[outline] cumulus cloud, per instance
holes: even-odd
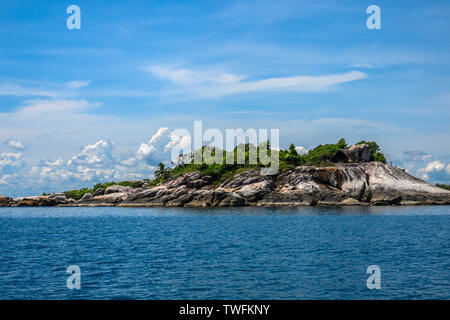
[[[308,151],[305,147],[301,146],[296,146],[295,148],[297,152],[301,155],[306,154]]]
[[[41,160],[38,166],[31,168],[31,174],[36,178],[42,182],[52,182],[71,181],[76,184],[82,182],[97,182],[110,181],[127,176],[118,167],[118,162],[114,150],[113,143],[109,140],[105,139],[89,145],[85,146],[82,151],[74,155],[71,159],[66,162],[61,158],[55,161],[48,160]]]
[[[417,172],[418,176],[423,179],[429,181],[433,183],[450,183],[450,165],[437,160],[429,163],[424,167],[419,169]]]
[[[366,78],[366,74],[359,71],[352,71],[344,73],[318,76],[307,76],[275,77],[252,81],[242,81],[246,78],[241,75],[226,73],[221,73],[180,68],[160,66],[151,66],[145,69],[150,72],[160,79],[167,80],[178,87],[178,89],[187,94],[193,94],[198,97],[203,98],[214,98],[228,95],[261,91],[280,91],[303,92],[316,92],[325,91],[331,89],[337,85]]]
[[[8,146],[10,148],[16,150],[26,150],[26,148],[24,144],[21,141],[13,139],[9,139],[3,143]]]
[[[61,166],[63,163],[63,158],[58,158],[57,160],[53,161],[49,159],[43,160],[45,159],[41,159],[39,162],[39,166]]]
[[[62,157],[56,159],[41,159],[34,163],[26,164],[21,153],[0,153],[0,194],[7,195],[13,195],[14,191],[20,190],[21,193],[38,194],[43,191],[49,192],[66,190],[84,187],[89,187],[98,182],[132,180],[152,178],[156,165],[160,162],[170,164],[172,150],[180,145],[190,144],[190,140],[166,128],[160,128],[146,143],[142,143],[134,152],[125,154],[117,152],[113,142],[107,139],[103,139],[91,144],[85,145],[80,152],[74,154],[66,160]],[[14,143],[15,148],[21,145]]]
[[[79,166],[98,167],[102,167],[107,166],[113,164],[115,160],[113,154],[113,145],[110,140],[106,139],[107,140],[101,140],[94,144],[85,146],[81,152],[72,157],[72,159],[68,161],[67,166]]]
[[[186,136],[182,136],[175,133],[171,131],[167,128],[160,128],[154,136],[146,143],[142,143],[139,148],[136,154],[137,159],[146,161],[150,165],[155,166],[161,162],[167,164],[171,162],[172,152],[173,149],[178,146],[181,148],[185,147],[190,144],[190,137]]]
[[[87,187],[94,183],[109,181],[133,180],[147,178],[152,178],[156,166],[159,162],[170,163],[171,155],[171,150],[178,145],[186,142],[183,137],[177,135],[167,128],[161,128],[150,139],[147,143],[142,143],[137,150],[135,154],[131,155],[118,154],[115,149],[113,142],[107,139],[100,140],[96,143],[87,145],[78,153],[74,155],[67,162],[60,158],[54,161],[49,159],[43,159],[30,169],[30,177],[27,177],[29,183],[31,178],[37,185],[45,185],[47,189],[52,188],[56,190],[65,190],[69,188]]]
[[[20,174],[21,169],[25,166],[25,164],[22,158],[22,153],[0,153],[0,184],[10,184],[15,183]]]
[[[25,164],[24,163],[22,159],[22,153],[1,153],[0,156],[0,170],[5,173],[7,169],[8,170],[19,168],[21,167]]]
[[[122,160],[121,162],[120,160],[120,165],[127,167],[132,167],[137,166],[135,165],[139,162],[138,161],[136,157],[130,157],[130,158]]]
[[[441,171],[445,168],[445,164],[439,161],[434,161],[430,163],[422,170],[425,172]]]

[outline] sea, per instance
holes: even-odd
[[[349,207],[221,208],[111,208],[107,207],[85,208],[43,207],[21,208],[0,208],[0,299],[346,299],[450,299],[450,206],[388,206],[384,207]]]

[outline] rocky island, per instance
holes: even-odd
[[[116,184],[109,185],[105,188],[100,185],[92,190],[87,190],[77,197],[72,197],[70,192],[31,197],[15,198],[0,197],[0,206],[20,207],[25,206],[95,206],[148,207],[160,206],[171,207],[210,207],[324,205],[340,206],[347,205],[450,205],[450,191],[431,185],[399,168],[387,164],[377,145],[362,142],[348,148],[342,138],[337,144],[320,146],[302,156],[297,153],[292,144],[289,150],[280,150],[280,171],[274,175],[262,175],[256,166],[232,166],[225,170],[220,171],[218,166],[184,164],[171,169],[166,169],[161,164],[155,180],[141,181],[133,186]],[[311,164],[313,157],[320,158],[319,162],[315,159],[316,164]]]

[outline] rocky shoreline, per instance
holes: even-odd
[[[394,167],[378,162],[365,162],[361,163],[340,163],[329,167],[301,166],[274,176],[260,175],[259,171],[250,169],[218,184],[213,183],[212,177],[198,172],[192,172],[171,181],[167,181],[155,187],[144,186],[136,189],[117,185],[111,186],[106,189],[99,189],[93,194],[88,193],[80,200],[69,199],[63,194],[17,198],[0,197],[0,207],[59,206],[92,207],[101,206],[134,207],[211,207],[263,206],[328,205],[336,206],[355,205],[450,205],[450,191],[429,184],[409,174],[402,169]]]

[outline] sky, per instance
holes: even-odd
[[[307,151],[319,144],[334,143],[342,137],[350,144],[363,140],[376,140],[391,162],[432,183],[450,183],[450,3],[446,1],[289,1],[170,1],[74,1],[0,1],[0,194],[11,196],[38,194],[91,186],[97,182],[151,178],[156,164],[167,160],[172,146],[179,138],[173,133],[176,128],[184,128],[192,132],[194,120],[201,120],[205,128],[280,129],[280,146],[286,149],[291,142]],[[68,30],[66,22],[70,15],[65,10],[71,5],[78,5],[81,11],[81,29]],[[367,29],[368,5],[379,5],[381,12],[381,29]]]

